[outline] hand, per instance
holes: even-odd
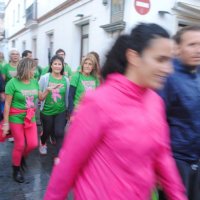
[[[8,133],[9,135],[9,132],[10,128],[8,123],[3,123],[2,130],[3,130],[3,134],[4,138]]]
[[[56,89],[60,87],[61,87],[62,84],[58,84],[56,85],[47,87],[48,92],[49,91],[53,91],[51,90]]]
[[[69,122],[72,122],[74,120],[74,116],[71,115],[69,118]]]
[[[0,99],[1,101],[5,101],[5,94],[4,93],[0,93]]]

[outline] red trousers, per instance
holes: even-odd
[[[30,127],[25,129],[24,126],[24,124],[18,124],[10,122],[10,127],[12,134],[14,138],[14,146],[12,156],[12,164],[15,166],[20,166],[22,156],[26,157],[30,152],[38,146],[37,128],[36,123],[32,123],[34,124]]]

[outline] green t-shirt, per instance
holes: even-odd
[[[92,75],[88,76],[86,76],[79,72],[76,72],[72,77],[70,81],[70,85],[76,87],[76,90],[74,100],[74,106],[77,106],[78,102],[79,104],[80,99],[85,92],[89,90],[94,90],[98,85],[99,87],[99,80],[93,76]]]
[[[47,66],[43,68],[41,74],[41,76],[47,73],[48,73],[49,69],[49,66]]]
[[[81,70],[81,66],[79,65],[76,70],[78,72],[82,71]]]
[[[34,72],[34,77],[37,81],[38,79],[39,81],[41,74],[42,71],[40,66],[37,66]]]
[[[44,109],[43,107],[42,113],[46,115],[55,115],[59,113],[64,112],[66,109],[65,98],[67,86],[66,80],[64,76],[63,75],[62,79],[55,79],[50,73],[48,86],[52,86],[54,85],[61,84],[61,86],[60,87],[53,90],[51,91],[53,92],[49,92],[45,100]]]
[[[2,72],[2,70],[6,63],[5,62],[1,62],[0,65],[0,75]]]
[[[12,78],[6,85],[5,89],[5,93],[9,95],[13,96],[11,107],[20,109],[24,110],[30,108],[35,108],[36,106],[36,101],[38,97],[38,92],[39,88],[37,80],[33,79],[30,80],[30,83],[26,84],[16,78]],[[18,114],[10,116],[9,117],[9,121],[12,122],[20,124],[22,124],[24,123],[24,119],[26,115],[26,113],[20,113],[22,114]],[[35,115],[32,119],[33,123],[35,120]]]
[[[72,75],[72,72],[71,67],[67,64],[65,64],[64,69],[64,75],[68,77],[69,79]]]
[[[8,62],[7,65],[6,63],[2,69],[2,74],[5,75],[5,83],[6,83],[11,79],[16,76],[17,72],[17,67],[14,67],[9,64]]]
[[[69,65],[67,64],[65,64],[64,69],[64,75],[68,77],[69,79],[72,75],[72,71]],[[48,66],[44,68],[43,69],[41,75],[43,75],[47,73],[48,73],[49,69],[49,66]]]

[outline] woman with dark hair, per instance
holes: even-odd
[[[56,145],[57,155],[62,143],[64,135],[64,130],[66,123],[66,110],[68,106],[68,100],[69,82],[68,78],[64,74],[64,61],[62,57],[56,55],[51,58],[50,64],[50,68],[48,73],[42,76],[39,81],[40,90],[39,93],[39,100],[42,101],[40,111],[41,109],[41,118],[43,129],[43,133],[41,137],[40,153],[44,155],[47,154],[47,149],[46,142],[52,131],[54,132],[56,141]]]
[[[72,77],[72,72],[71,68],[68,63],[65,62],[65,59],[66,55],[64,50],[62,49],[58,49],[55,53],[56,55],[62,57],[64,60],[64,75],[70,79],[71,75]],[[43,69],[41,73],[41,75],[42,75],[46,74],[49,70],[50,66],[49,65],[44,68]]]
[[[60,152],[60,162],[54,167],[46,193],[44,200],[51,200],[55,199],[64,200],[72,187],[76,199],[83,200],[91,199],[100,200],[118,199],[123,200],[131,199],[138,200],[149,200],[157,180],[163,187],[170,200],[186,200],[185,191],[180,178],[170,150],[168,129],[166,124],[163,103],[161,99],[154,91],[162,86],[166,77],[172,70],[171,63],[172,47],[172,43],[167,32],[162,28],[155,24],[140,24],[132,30],[131,35],[123,35],[118,38],[108,55],[104,66],[102,72],[105,82],[96,91],[88,93],[84,98],[76,113],[68,131],[68,135]]]
[[[10,129],[14,139],[14,146],[12,156],[13,172],[13,176],[14,180],[21,183],[24,182],[24,178],[20,168],[24,169],[23,168],[25,164],[25,159],[32,150],[36,148],[38,144],[37,133],[37,129],[35,119],[35,115],[36,101],[38,97],[38,89],[39,89],[37,81],[33,78],[35,67],[34,60],[29,58],[23,58],[19,63],[17,67],[17,73],[16,77],[11,79],[6,85],[5,90],[6,97],[5,100],[4,119],[3,128],[4,134],[7,134]]]

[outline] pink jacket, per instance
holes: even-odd
[[[24,121],[24,125],[25,125],[24,127],[25,129],[30,127],[34,125],[34,123],[32,123],[31,119],[32,121],[32,119],[35,115],[35,108],[31,108],[25,109],[25,110],[12,107],[10,109],[9,115],[15,115],[23,113],[27,113],[26,114]]]
[[[113,74],[108,77],[106,82],[94,92],[88,93],[85,97],[76,114],[65,139],[64,144],[60,153],[60,163],[54,167],[53,171],[45,196],[44,200],[64,200],[72,187],[74,194],[76,200],[146,200],[150,198],[152,190],[159,181],[168,196],[168,200],[186,200],[185,191],[176,168],[169,145],[169,135],[163,108],[163,103],[159,96],[151,90],[144,89],[136,85],[130,81],[124,76],[119,74]]]

